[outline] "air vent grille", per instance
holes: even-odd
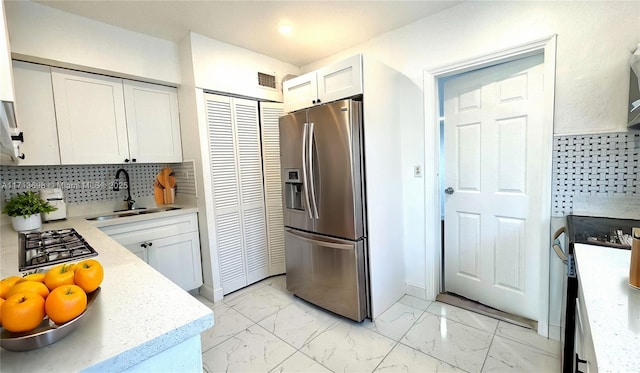
[[[266,87],[275,89],[276,87],[276,77],[273,75],[266,74],[264,73],[258,72],[258,85],[262,87]]]

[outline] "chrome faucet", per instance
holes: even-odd
[[[123,169],[118,169],[115,177],[116,181],[113,186],[113,190],[115,191],[119,191],[120,189],[119,177],[121,172],[124,173],[125,177],[127,192],[127,197],[124,201],[128,202],[127,203],[127,209],[129,210],[133,210],[135,201],[131,197],[131,187],[129,175],[127,171]]]

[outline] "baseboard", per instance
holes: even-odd
[[[426,289],[424,285],[425,284],[420,284],[414,283],[407,281],[406,284],[406,294],[409,295],[413,296],[420,299],[426,300]]]
[[[205,284],[204,284],[200,287],[199,291],[200,295],[201,295],[206,298],[213,302],[217,302],[222,300],[223,296],[223,293],[222,288],[218,288],[214,290],[212,287]]]
[[[561,333],[561,326],[549,325],[549,338],[555,340],[560,341]]]

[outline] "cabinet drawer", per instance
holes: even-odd
[[[198,230],[197,219],[197,213],[183,215],[152,219],[131,223],[127,223],[102,227],[100,229],[109,236],[124,246],[134,243],[166,237],[189,232],[193,232]]]

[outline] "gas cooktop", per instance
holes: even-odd
[[[567,215],[567,226],[570,233],[570,240],[575,243],[581,243],[625,249],[630,249],[632,240],[631,233],[632,228],[636,227],[640,227],[640,220],[588,216],[572,215]]]
[[[85,239],[72,228],[39,232],[20,233],[19,238],[19,271],[24,271],[57,264],[65,262],[99,255],[96,251],[87,243]]]

